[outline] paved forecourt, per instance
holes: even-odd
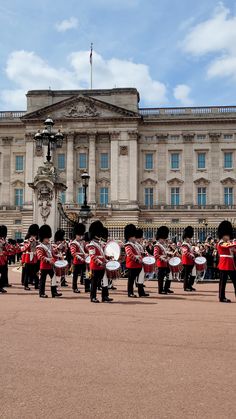
[[[91,304],[88,295],[83,293],[76,295],[69,289],[63,289],[63,299],[39,299],[36,291],[25,292],[20,285],[20,274],[10,269],[10,281],[13,285],[6,295],[0,295],[0,351],[1,355],[0,376],[1,396],[0,417],[6,419],[59,418],[63,419],[112,418],[126,419],[163,418],[208,418],[236,418],[235,390],[236,382],[236,335],[235,330],[236,308],[232,285],[228,285],[227,295],[232,299],[232,304],[219,304],[217,296],[218,284],[197,284],[197,293],[184,293],[180,283],[172,285],[176,293],[172,296],[157,296],[157,282],[146,283],[150,296],[146,299],[128,299],[126,295],[126,280],[118,280],[118,290],[111,293],[114,298],[113,304]]]

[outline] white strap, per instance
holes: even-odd
[[[218,255],[221,257],[230,258],[234,258],[234,256],[232,255]]]

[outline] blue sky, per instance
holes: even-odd
[[[47,0],[1,0],[0,11],[1,36],[0,41],[0,106],[1,110],[25,109],[25,92],[29,89],[50,88],[54,89],[85,88],[89,87],[89,53],[90,43],[94,42],[93,66],[94,88],[137,87],[141,95],[141,105],[150,107],[171,106],[234,105],[236,89],[236,1],[188,0],[86,0],[58,0],[54,2]]]

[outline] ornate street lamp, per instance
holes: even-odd
[[[86,172],[85,172],[81,174],[83,190],[84,201],[82,206],[81,207],[80,212],[79,214],[82,222],[86,224],[88,221],[88,219],[92,217],[91,209],[87,202],[87,190],[89,182],[90,177],[88,173]]]
[[[64,137],[63,133],[61,133],[60,128],[57,132],[53,131],[53,127],[54,123],[52,119],[49,117],[44,121],[45,128],[44,128],[41,133],[39,129],[35,135],[34,138],[36,142],[36,147],[38,150],[42,148],[43,145],[48,147],[47,148],[47,154],[46,158],[49,163],[51,160],[51,150],[55,148],[61,148],[62,146],[63,141]]]

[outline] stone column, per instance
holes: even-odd
[[[156,135],[157,143],[157,162],[158,184],[158,197],[157,201],[159,205],[164,205],[169,204],[169,198],[170,200],[169,192],[169,188],[166,183],[167,179],[167,167],[169,168],[168,154],[167,147],[167,137],[168,137],[166,133],[159,133]]]
[[[127,134],[129,134],[129,199],[131,206],[131,207],[136,208],[138,204],[138,196],[137,192],[138,180],[138,133],[134,131],[135,132],[131,131]]]
[[[119,145],[120,133],[118,132],[113,132],[110,134],[111,160],[111,181],[110,188],[111,204],[118,204],[118,183],[119,163]]]
[[[74,134],[70,133],[67,137],[67,159],[66,163],[67,179],[66,202],[69,203],[73,203],[74,201]]]
[[[11,185],[11,145],[13,138],[11,137],[5,137],[3,138],[2,139],[2,165],[3,169],[2,174],[2,200],[1,204],[4,205],[9,205],[12,203],[9,200],[11,195],[10,191]]]
[[[34,141],[32,136],[30,135],[26,135],[26,145],[25,166],[25,187],[24,206],[32,206],[33,202],[33,193],[32,188],[30,188],[28,184],[33,182],[33,172],[34,152]]]
[[[89,136],[89,168],[88,172],[90,176],[88,192],[88,202],[91,206],[96,204],[96,133],[90,133]]]
[[[181,195],[182,200],[180,204],[192,205],[194,202],[194,197],[195,195],[193,189],[193,158],[195,158],[193,151],[193,147],[194,133],[185,133],[184,135],[183,133],[184,148],[184,152],[183,157],[185,166],[184,167],[184,177],[185,181],[184,186],[184,190],[185,196]]]

